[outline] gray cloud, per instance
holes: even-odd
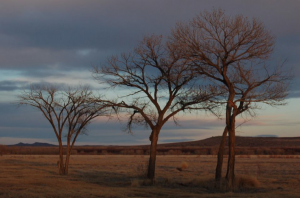
[[[193,18],[197,14],[205,9],[209,10],[214,7],[220,7],[226,10],[228,14],[243,14],[247,16],[260,18],[272,32],[280,37],[283,35],[294,36],[300,34],[300,26],[290,24],[298,24],[299,13],[297,9],[300,3],[296,1],[287,1],[283,2],[279,0],[275,1],[253,1],[249,2],[233,0],[224,2],[216,1],[198,1],[194,0],[186,1],[175,0],[157,1],[143,1],[135,0],[123,1],[111,0],[101,1],[89,0],[84,2],[76,0],[46,1],[26,0],[28,1],[6,1],[1,3],[0,10],[0,24],[1,28],[0,33],[0,40],[5,48],[20,49],[24,49],[27,51],[33,48],[39,50],[45,49],[52,50],[57,50],[64,54],[63,50],[67,51],[71,50],[94,49],[101,50],[115,50],[126,51],[133,48],[143,35],[155,33],[158,34],[167,34],[177,21],[187,21]],[[72,58],[77,57],[74,54]]]
[[[30,89],[31,86],[44,85],[49,85],[49,82],[41,81],[33,83],[32,83],[28,81],[23,81],[7,80],[3,80],[5,81],[0,81],[0,91],[11,91],[22,90],[26,90]],[[64,83],[51,83],[51,85],[55,85],[58,89],[62,89],[66,87],[71,86]],[[35,73],[39,76],[43,75],[48,77],[52,75],[48,75],[43,72],[39,73],[40,72]],[[90,89],[97,89],[92,86],[90,86]]]
[[[42,114],[38,109],[28,106],[19,106],[9,103],[0,103],[0,107],[1,137],[28,138],[38,138],[40,139],[45,138],[52,142],[56,139],[52,128],[48,121],[44,118]],[[133,131],[133,134],[128,134],[122,131],[126,123],[124,122],[119,123],[117,120],[109,120],[104,118],[99,121],[93,121],[88,127],[88,135],[79,136],[78,142],[97,142],[104,144],[125,144],[130,143],[137,144],[148,143],[148,138],[150,134],[151,130],[140,127],[136,127]],[[194,136],[196,132],[186,132],[182,136],[182,131],[191,129],[195,129],[199,135],[203,133],[204,129],[209,127],[209,125],[213,128],[219,127],[219,123],[209,122],[198,119],[200,120],[188,121],[183,122],[181,127],[176,127],[172,122],[168,122],[162,129],[160,137],[162,138],[162,142],[169,142],[173,139],[186,139],[193,139],[189,136]],[[219,131],[220,130],[216,130],[218,135]],[[206,123],[204,128],[204,123]]]
[[[299,91],[290,91],[288,97],[286,98],[300,98],[300,88],[296,89]]]
[[[67,74],[62,72],[62,71],[50,69],[44,69],[46,70],[41,69],[37,70],[38,69],[29,69],[25,70],[21,70],[21,74],[22,76],[31,77],[37,77],[41,78],[50,77],[67,77]]]
[[[23,81],[14,81],[7,80],[3,81],[0,81],[0,91],[13,91],[15,90],[24,89],[28,83],[29,82]]]
[[[88,70],[92,68],[92,65],[98,65],[109,56],[114,55],[119,50],[113,51],[102,51],[91,49],[65,50],[39,49],[41,48],[28,48],[10,49],[0,48],[0,67],[3,69],[31,70],[56,70],[66,73],[71,70],[81,70],[83,69]]]
[[[29,0],[25,1],[12,0],[1,3],[0,10],[0,69],[12,69],[24,71],[23,75],[30,77],[40,76],[38,72],[27,72],[35,70],[47,70],[50,74],[54,69],[66,74],[70,70],[90,70],[93,65],[100,65],[104,63],[107,56],[118,54],[132,50],[144,35],[153,33],[167,35],[177,22],[190,20],[202,11],[220,7],[230,15],[241,14],[251,17],[256,17],[265,23],[268,29],[278,37],[274,54],[275,62],[281,59],[288,58],[287,68],[293,66],[297,69],[293,72],[300,77],[299,61],[298,54],[300,43],[299,39],[300,27],[296,25],[300,16],[297,8],[300,4],[296,1],[260,1],[256,0],[249,2],[234,0],[224,2],[216,1],[199,1],[195,0],[183,1],[177,0],[155,1],[144,1],[134,0],[124,1],[112,0],[100,1],[90,0],[83,2],[78,0],[46,1]]]
[[[29,0],[25,1],[12,0],[1,3],[0,10],[0,69],[22,71],[22,75],[31,78],[46,76],[68,75],[68,71],[81,70],[90,71],[93,65],[99,66],[103,64],[108,56],[130,51],[136,46],[138,41],[145,35],[153,33],[167,35],[177,22],[190,20],[197,14],[204,10],[209,10],[215,7],[224,9],[229,15],[242,14],[251,18],[256,17],[260,19],[273,34],[277,36],[276,47],[270,64],[274,65],[287,58],[286,68],[294,67],[294,74],[296,78],[300,78],[299,55],[300,39],[299,41],[300,26],[297,26],[300,15],[297,9],[300,3],[292,0],[283,2],[279,0],[271,1],[243,1],[233,0],[224,2],[215,0],[210,1],[192,0],[187,1],[173,0],[160,1],[156,0],[148,1],[131,0],[127,1],[110,0],[100,1],[90,0],[83,2],[78,0],[46,1]],[[292,90],[300,90],[295,85]]]
[[[255,17],[261,20],[277,39],[275,48],[270,65],[276,65],[281,61],[287,58],[286,69],[294,68],[292,72],[295,77],[291,86],[289,98],[299,98],[300,60],[300,40],[299,11],[300,1],[290,0],[254,0],[250,1],[230,0],[225,1],[215,0],[190,0],[186,1],[178,0],[153,0],[149,1],[131,0],[124,1],[118,0],[54,0],[50,1],[30,0],[22,1],[18,0],[2,1],[0,7],[0,71],[14,71],[19,74],[10,78],[0,79],[0,93],[13,92],[28,88],[30,81],[45,83],[42,78],[68,78],[71,71],[85,72],[91,69],[93,65],[99,66],[105,62],[107,56],[128,52],[134,48],[144,35],[155,34],[168,35],[176,22],[190,20],[202,11],[221,7],[229,15],[242,14],[250,18]],[[1,137],[5,136],[50,138],[53,133],[49,125],[39,112],[29,107],[17,108],[9,103],[0,103]],[[92,142],[98,137],[101,142],[132,143],[138,143],[149,136],[149,130],[138,128],[133,136],[121,132],[122,125],[115,122],[95,122],[89,126],[90,135],[81,137],[80,141]],[[162,137],[175,140],[174,136],[181,138],[180,134],[185,130],[195,129],[201,132],[213,128],[224,128],[222,123],[197,120],[179,122],[183,125],[179,127],[169,122],[164,126],[163,131],[174,131],[174,133],[163,133]],[[88,77],[71,76],[77,80]]]

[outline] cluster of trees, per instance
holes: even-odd
[[[176,123],[176,114],[197,111],[207,111],[219,117],[225,114],[225,123],[222,141],[219,148],[216,172],[216,180],[220,179],[222,175],[223,154],[226,136],[229,135],[229,154],[226,177],[228,190],[233,190],[235,155],[235,123],[237,115],[255,115],[255,110],[263,103],[273,106],[285,104],[284,99],[287,95],[288,82],[289,78],[282,70],[282,65],[275,67],[267,67],[266,62],[274,48],[274,38],[261,22],[256,19],[251,20],[240,15],[236,16],[226,16],[224,11],[215,9],[210,12],[204,12],[187,23],[178,23],[168,38],[153,35],[145,37],[134,50],[130,53],[110,57],[105,65],[93,70],[94,78],[102,83],[106,83],[112,89],[120,88],[119,95],[114,98],[97,97],[87,88],[81,88],[62,90],[47,86],[34,87],[20,95],[20,104],[27,104],[40,109],[53,128],[62,152],[62,133],[66,131],[67,143],[67,155],[64,163],[63,155],[60,151],[60,174],[67,174],[70,153],[78,135],[83,132],[88,123],[97,116],[113,116],[128,115],[126,130],[131,134],[134,125],[141,125],[150,128],[150,156],[147,177],[153,181],[155,176],[156,151],[159,135],[164,124],[171,119]]]
[[[104,105],[95,101],[93,93],[87,86],[72,88],[70,87],[63,89],[50,85],[37,85],[31,87],[30,91],[25,91],[19,95],[19,105],[29,105],[40,110],[51,125],[53,129],[59,145],[59,159],[58,164],[59,170],[59,174],[65,175],[68,174],[68,168],[71,152],[74,145],[79,134],[84,134],[86,131],[86,127],[90,122],[93,119],[99,116],[103,116],[107,115],[107,110]],[[66,143],[67,143],[65,159],[64,160],[63,138],[66,138]]]

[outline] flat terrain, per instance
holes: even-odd
[[[149,156],[119,155],[81,155],[71,156],[70,173],[68,176],[61,176],[57,174],[57,163],[58,156],[34,155],[5,155],[0,157],[0,197],[26,198],[35,197],[63,198],[70,197],[267,197],[300,197],[300,156],[251,156],[247,155],[243,156],[237,156],[236,161],[236,176],[243,175],[247,178],[251,178],[260,182],[259,187],[251,187],[241,188],[234,193],[226,193],[216,189],[210,184],[213,180],[216,161],[216,156],[202,156],[190,155],[186,156],[182,155],[162,156],[157,156],[156,185],[148,185],[142,177],[148,157]],[[180,172],[176,168],[181,166],[182,162],[188,163],[188,168]]]

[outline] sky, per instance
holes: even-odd
[[[91,71],[94,66],[99,66],[105,62],[108,56],[117,55],[123,52],[130,52],[144,36],[153,34],[167,36],[175,26],[176,22],[187,22],[201,12],[215,8],[222,8],[227,15],[241,14],[250,18],[258,18],[272,34],[276,36],[276,42],[273,54],[268,64],[272,65],[286,60],[285,67],[292,72],[294,77],[291,84],[286,106],[275,108],[264,106],[262,110],[258,111],[256,117],[237,128],[237,135],[246,136],[272,136],[285,137],[300,136],[300,36],[299,13],[300,1],[296,0],[225,0],[125,0],[54,0],[50,1],[34,0],[5,0],[0,2],[0,144],[10,145],[20,142],[29,143],[38,142],[57,143],[54,133],[50,125],[38,110],[27,106],[20,107],[15,104],[18,95],[31,84],[48,83],[54,83],[67,85],[90,84],[94,90],[101,92],[101,86],[93,79]],[[222,134],[225,122],[205,113],[179,115],[180,126],[176,126],[169,121],[162,129],[159,139],[159,143],[198,140]],[[133,134],[128,134],[122,131],[126,123],[101,117],[93,121],[88,127],[88,135],[80,136],[77,141],[77,145],[95,144],[102,145],[116,145],[149,144],[150,129],[136,128]],[[238,118],[238,123],[242,122],[243,118]]]

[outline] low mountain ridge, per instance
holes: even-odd
[[[300,145],[300,137],[254,137],[236,136],[236,147],[294,147],[292,146],[299,147]],[[159,144],[160,146],[169,147],[167,146],[176,147],[189,146],[210,147],[218,147],[222,139],[222,136],[214,136],[209,138],[201,140],[186,142],[175,143]],[[227,137],[225,145],[228,145],[228,137]]]
[[[300,155],[300,137],[246,137],[236,136],[236,154],[239,155]],[[218,152],[219,145],[222,139],[221,135],[197,141],[158,144],[157,153],[159,155],[216,155]],[[72,154],[81,155],[149,155],[150,151],[150,144],[145,145],[129,145],[125,146],[119,145],[77,145],[72,149]],[[11,145],[6,148],[2,149],[2,153],[7,154],[21,154],[56,155],[59,151],[57,145],[46,143],[36,142],[32,144],[19,143],[15,145]],[[228,154],[228,140],[227,138],[224,154]]]
[[[236,147],[292,147],[300,147],[300,137],[252,137],[236,136]],[[158,147],[214,147],[218,147],[222,139],[222,136],[214,136],[209,138],[201,140],[184,142],[168,143],[158,144]],[[32,143],[34,144],[24,143],[20,142],[20,143],[13,145],[8,146],[33,147],[57,147],[57,145],[46,143],[38,142]],[[147,147],[150,145],[130,145],[124,146],[118,145],[108,146],[111,147]],[[80,145],[76,146],[76,143],[74,147],[106,147],[109,145]],[[225,143],[226,147],[228,144],[228,136]]]
[[[47,143],[36,142],[31,144],[30,143],[26,143],[20,142],[20,143],[13,145],[8,145],[11,146],[19,146],[34,147],[53,147],[58,145],[55,145]]]

